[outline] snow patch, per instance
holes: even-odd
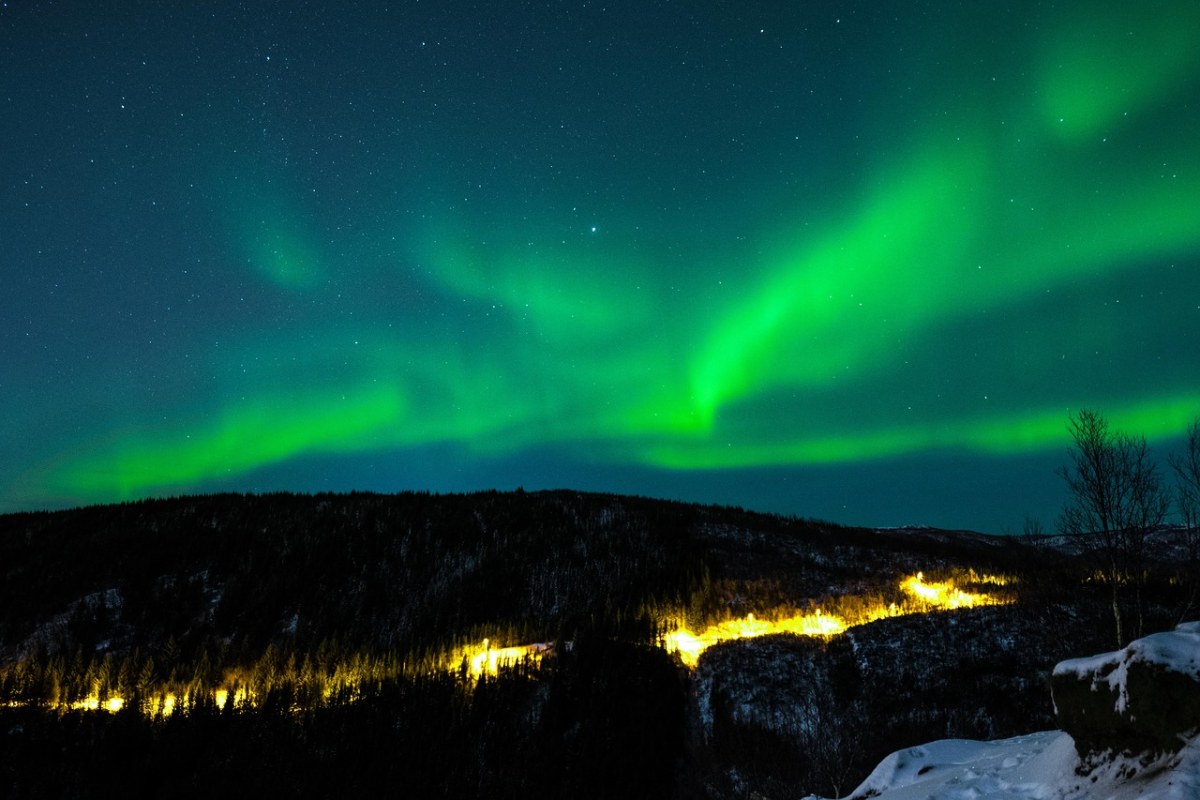
[[[1059,731],[1049,731],[997,741],[944,740],[902,750],[887,756],[850,796],[851,800],[964,800],[976,798],[994,800],[1194,800],[1200,796],[1200,741],[1194,739],[1179,753],[1146,764],[1131,757],[1114,757],[1082,775],[1076,773],[1080,765],[1071,736]]]

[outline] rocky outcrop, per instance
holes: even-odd
[[[1200,622],[1189,622],[1171,631],[1146,636],[1115,652],[1061,662],[1054,668],[1052,679],[1053,696],[1060,727],[1072,736],[1082,759],[1103,752],[1158,753],[1178,751],[1200,728]]]

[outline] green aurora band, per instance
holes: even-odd
[[[208,170],[213,231],[244,272],[239,281],[275,299],[259,320],[233,327],[198,370],[214,379],[169,409],[86,431],[23,472],[1,495],[95,501],[195,490],[298,458],[451,446],[478,459],[503,458],[555,446],[581,461],[685,471],[850,463],[932,452],[1011,454],[1062,450],[1069,409],[1100,407],[1118,427],[1164,441],[1200,413],[1200,375],[1191,346],[1200,320],[1200,47],[1200,4],[1177,3],[1165,14],[1117,3],[1079,4],[1043,22],[993,91],[964,95],[952,73],[914,97],[879,100],[923,109],[865,124],[863,137],[880,144],[827,198],[764,185],[756,203],[731,203],[727,229],[706,221],[706,199],[660,224],[643,223],[650,199],[562,217],[557,198],[473,204],[446,189],[406,189],[421,215],[325,214],[299,172],[269,159],[219,162]],[[896,87],[921,80],[914,68],[895,77]],[[779,171],[807,169],[802,155]]]

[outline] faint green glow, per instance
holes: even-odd
[[[269,225],[253,235],[248,244],[252,262],[261,272],[280,285],[291,287],[306,287],[314,285],[319,274],[315,255],[299,239],[286,230]]]
[[[430,278],[443,289],[468,300],[483,303],[482,310],[509,317],[517,324],[526,323],[533,331],[548,338],[544,345],[574,343],[601,335],[607,338],[646,325],[652,316],[654,300],[651,296],[656,283],[643,266],[628,254],[605,245],[600,237],[573,231],[570,240],[556,239],[539,230],[530,230],[527,237],[513,237],[512,232],[497,232],[485,242],[473,244],[469,227],[447,227],[418,250],[418,258],[431,266]]]
[[[321,253],[315,242],[315,232],[310,230],[296,200],[282,192],[270,182],[257,180],[232,173],[223,178],[223,189],[228,195],[223,213],[233,239],[247,262],[258,275],[281,287],[294,290],[318,288],[327,276]]]
[[[1200,29],[1200,5],[1189,2],[1148,6],[1120,1],[1106,0],[1102,2],[1080,4],[1070,9],[1048,38],[1042,60],[1042,75],[1039,94],[1045,125],[1057,135],[1071,140],[1113,132],[1148,109],[1190,86],[1195,92],[1200,61],[1200,50],[1196,43],[1196,31]]]

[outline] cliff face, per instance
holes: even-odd
[[[800,797],[814,790],[841,797],[898,747],[945,737],[997,740],[1056,726],[1047,678],[1056,661],[1097,646],[1104,617],[1083,608],[1034,609],[1017,605],[979,608],[878,620],[825,642],[782,636],[726,642],[705,652],[691,679],[691,712],[696,760],[712,797],[736,797],[746,785],[771,798]]]

